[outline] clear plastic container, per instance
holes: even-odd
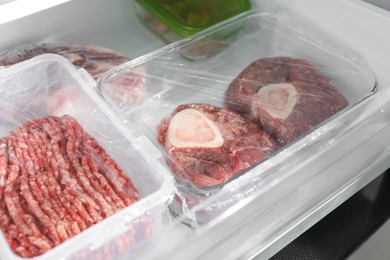
[[[160,162],[148,156],[143,155],[149,155],[148,148],[143,145],[143,139],[139,140],[128,131],[125,126],[126,122],[119,120],[96,92],[95,87],[96,83],[84,69],[77,70],[68,60],[58,55],[46,54],[0,70],[0,137],[4,137],[24,122],[51,115],[56,116],[69,115],[76,119],[86,132],[92,135],[131,180],[140,195],[140,200],[118,212],[108,217],[34,259],[57,259],[68,258],[73,259],[102,257],[106,258],[117,257],[123,253],[128,253],[139,244],[145,243],[159,231],[163,215],[167,213],[166,206],[171,200],[174,192],[173,179]],[[1,233],[0,240],[0,259],[22,259],[13,252]]]
[[[355,116],[350,111],[361,102],[374,94],[376,90],[376,79],[374,75],[359,55],[330,37],[307,24],[301,19],[283,12],[271,13],[248,12],[186,39],[139,58],[119,67],[103,77],[98,86],[98,91],[120,116],[132,123],[135,135],[147,139],[162,154],[161,159],[176,178],[179,189],[171,208],[176,215],[180,215],[192,208],[195,215],[189,216],[193,222],[204,223],[219,215],[239,200],[258,192],[265,183],[270,183],[282,178],[286,170],[295,165],[310,160],[306,155],[309,150],[314,154],[319,151],[341,133],[343,128],[354,122]],[[282,61],[278,64],[291,66],[290,75],[303,68],[309,75],[299,74],[299,80],[304,81],[306,76],[311,83],[323,80],[336,89],[337,95],[346,99],[347,103],[338,110],[328,115],[286,144],[282,143],[274,152],[217,185],[198,185],[184,172],[178,173],[177,169],[173,170],[171,160],[175,161],[163,145],[158,142],[159,124],[179,106],[183,104],[205,103],[222,109],[226,104],[226,93],[229,87],[249,65],[256,60],[269,58],[274,59],[272,64],[277,64],[279,57],[288,57],[299,63]],[[189,61],[183,57],[182,53],[203,41],[228,32],[235,27],[240,27],[232,42],[221,51],[205,59]],[[140,78],[144,81],[144,100],[136,105],[128,102],[115,95],[117,87],[123,89],[123,82],[125,78],[130,80]],[[327,105],[332,105],[328,94],[314,94],[309,91],[302,95],[311,95],[320,102],[327,100]],[[311,103],[310,107],[303,106],[299,112],[308,110],[317,111],[317,106]],[[253,78],[252,84],[265,84]],[[319,109],[324,109],[324,105],[318,105]],[[315,73],[315,77],[311,79],[310,74]],[[187,120],[185,124],[190,124],[192,120]],[[243,111],[234,111],[238,114]],[[132,95],[130,90],[127,95]]]

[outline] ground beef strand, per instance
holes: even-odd
[[[85,132],[76,120],[69,116],[59,117],[52,116],[41,118],[27,122],[13,131],[6,137],[0,138],[0,228],[11,248],[17,255],[24,257],[33,257],[43,254],[52,248],[120,210],[139,200],[139,195],[132,182],[92,136]],[[128,246],[121,241],[120,248]]]

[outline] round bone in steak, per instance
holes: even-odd
[[[259,162],[277,149],[276,144],[268,135],[257,128],[256,124],[231,111],[206,104],[185,104],[178,107],[173,111],[170,117],[164,118],[158,127],[158,141],[165,146],[169,158],[168,163],[175,174],[186,181],[199,186],[212,186],[225,182],[245,169]]]
[[[303,134],[338,112],[348,105],[348,101],[332,84],[329,78],[321,74],[308,62],[304,60],[284,57],[276,57],[272,58],[265,58],[257,60],[244,69],[234,81],[230,85],[225,94],[225,106],[230,109],[237,112],[254,121],[266,132],[275,138],[279,144],[284,145],[294,140]]]

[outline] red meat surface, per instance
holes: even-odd
[[[163,119],[158,128],[158,140],[165,148],[168,154],[168,163],[173,172],[182,179],[195,185],[202,186],[212,186],[225,182],[234,176],[268,156],[277,149],[276,144],[268,135],[257,128],[256,124],[231,111],[206,104],[185,104],[178,107],[174,110],[170,116]]]
[[[230,109],[239,113],[257,123],[259,127],[276,139],[279,144],[284,145],[296,139],[303,134],[338,112],[348,105],[348,101],[332,84],[330,78],[320,74],[310,63],[302,59],[296,59],[285,57],[276,57],[272,58],[265,58],[257,60],[244,69],[230,85],[225,94],[225,106]]]
[[[76,120],[69,116],[56,117],[50,116],[27,122],[13,131],[6,137],[0,138],[0,227],[13,251],[21,257],[32,257],[40,255],[93,225],[135,202],[140,198],[138,193],[132,182],[92,136],[85,131]]]
[[[31,44],[19,46],[2,52],[0,54],[0,66],[9,66],[42,54],[49,53],[61,55],[69,60],[73,65],[84,68],[95,80],[98,80],[103,73],[128,61],[129,61],[129,58],[113,50],[94,45],[69,44],[61,43],[38,43],[36,44]]]

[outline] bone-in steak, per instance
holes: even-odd
[[[268,135],[257,128],[256,124],[231,111],[206,104],[185,104],[178,107],[172,112],[171,116],[163,119],[158,128],[158,141],[164,145],[169,157],[168,163],[174,173],[186,181],[199,186],[211,186],[223,183],[252,165],[260,161],[277,149],[276,144]]]
[[[329,78],[321,74],[308,62],[304,60],[284,57],[277,57],[273,58],[266,58],[257,60],[244,69],[239,75],[231,84],[225,94],[225,106],[230,109],[237,112],[254,121],[265,131],[275,138],[279,144],[287,144],[333,115],[348,105],[348,101],[332,84]]]

